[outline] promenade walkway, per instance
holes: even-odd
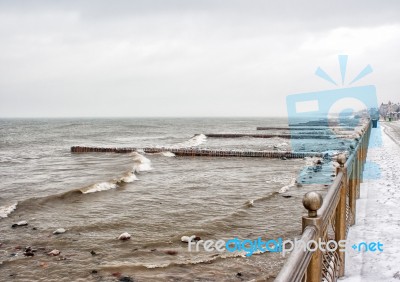
[[[374,129],[370,141],[370,146],[368,153],[367,162],[372,162],[379,165],[380,169],[380,176],[377,169],[367,164],[365,170],[366,178],[361,185],[361,192],[360,197],[357,201],[356,224],[350,228],[349,234],[347,240],[347,244],[345,277],[339,280],[348,282],[365,281],[371,282],[384,281],[400,281],[400,122],[393,122],[391,123],[381,123],[382,128]],[[360,251],[350,248],[354,244],[358,244],[361,242],[376,242],[378,241],[383,244],[383,251]],[[382,133],[382,146],[376,148],[377,142],[377,133],[380,129]]]

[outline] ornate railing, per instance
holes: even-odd
[[[363,178],[363,170],[366,158],[371,128],[371,123],[367,123],[362,130],[362,134],[358,140],[357,146],[347,160],[345,155],[340,155],[337,160],[340,166],[337,169],[335,179],[324,198],[318,192],[310,192],[306,194],[303,199],[303,205],[308,210],[308,214],[302,217],[303,232],[300,240],[306,245],[311,241],[320,241],[328,245],[323,252],[316,246],[310,246],[310,248],[304,248],[301,243],[296,245],[285,264],[274,281],[278,282],[288,282],[305,281],[310,282],[331,281],[335,281],[340,277],[344,275],[345,267],[345,252],[339,248],[335,248],[335,244],[342,240],[346,240],[349,227],[355,223],[356,207],[356,200],[360,195],[360,184]],[[329,248],[334,251],[325,250]],[[316,249],[314,252],[309,249]]]

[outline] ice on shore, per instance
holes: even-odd
[[[120,235],[119,235],[118,239],[121,240],[128,240],[132,237],[131,236],[129,233],[125,232],[123,233]]]
[[[52,233],[55,235],[62,234],[66,232],[67,231],[63,228],[59,228]]]

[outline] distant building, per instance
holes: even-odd
[[[382,103],[380,106],[379,111],[380,114],[384,119],[391,118],[396,120],[400,118],[400,103],[393,103],[390,101],[386,104]]]

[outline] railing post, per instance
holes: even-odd
[[[364,132],[362,137],[360,146],[361,148],[361,162],[360,177],[360,181],[362,184],[363,180],[363,173],[365,161],[365,132]]]
[[[349,180],[349,202],[351,214],[352,214],[352,218],[350,222],[350,225],[354,225],[356,220],[356,207],[357,189],[356,170],[356,158],[354,158],[352,164],[352,172],[351,176]]]
[[[347,192],[346,194],[347,184],[347,170],[344,166],[346,162],[346,155],[342,154],[338,156],[337,161],[339,163],[340,167],[337,168],[337,175],[341,171],[343,174],[342,181],[340,187],[340,196],[338,204],[336,208],[335,215],[335,240],[338,244],[342,240],[346,240],[346,225],[347,227],[346,218],[346,200]],[[339,277],[344,276],[345,260],[345,253],[340,251],[339,247],[336,251],[338,256],[341,263],[341,267],[339,267]]]
[[[303,205],[308,211],[308,216],[303,216],[302,220],[303,228],[303,232],[306,227],[311,225],[316,227],[317,231],[317,240],[322,237],[322,219],[317,214],[318,209],[322,206],[323,200],[322,196],[316,192],[309,192],[304,195],[303,200]],[[316,248],[313,254],[307,269],[307,282],[321,282],[322,278],[322,253],[317,246],[312,246]]]
[[[360,197],[360,192],[361,176],[360,174],[361,170],[361,166],[360,147],[359,147],[356,153],[356,173],[355,178],[356,176],[356,196],[358,200]]]
[[[363,164],[365,164],[366,158],[366,132],[364,132],[363,141],[363,145],[362,143],[363,147],[362,145],[363,151],[361,152],[363,152],[362,156],[363,162]]]

